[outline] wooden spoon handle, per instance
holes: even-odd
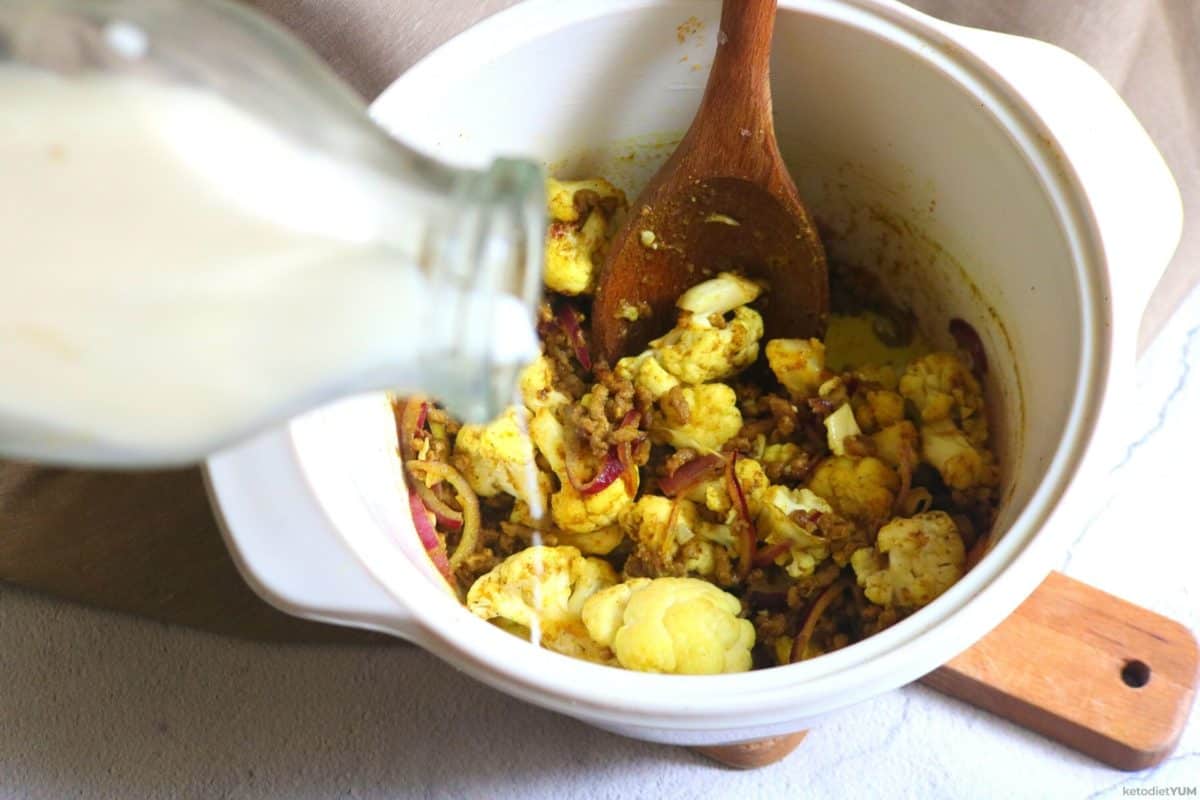
[[[767,132],[771,131],[772,111],[769,77],[770,54],[777,0],[725,0],[717,36],[717,45],[710,76],[693,128],[707,128],[726,141],[735,142],[744,137],[743,131],[757,131],[765,125]]]

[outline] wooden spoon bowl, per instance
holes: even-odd
[[[631,213],[615,237],[599,276],[592,317],[592,342],[599,355],[612,363],[622,356],[642,350],[650,340],[673,327],[675,301],[687,288],[723,270],[734,270],[765,281],[770,290],[761,301],[766,338],[821,336],[828,316],[828,279],[824,251],[815,227],[779,154],[773,124],[768,65],[777,0],[725,0],[710,77],[698,112],[681,143],[634,204]],[[638,306],[651,310],[629,319]]]

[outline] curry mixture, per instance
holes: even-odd
[[[676,325],[643,353],[608,364],[592,357],[584,330],[598,265],[626,209],[625,195],[603,179],[550,183],[544,302],[538,319],[544,354],[520,377],[520,402],[487,426],[460,425],[426,397],[396,401],[400,445],[415,525],[435,565],[474,614],[559,653],[632,670],[696,674],[734,672],[793,663],[845,647],[895,623],[944,593],[982,554],[998,501],[998,477],[980,380],[986,365],[977,337],[962,322],[951,325],[961,344],[957,352],[932,352],[924,346],[910,316],[894,308],[864,275],[831,265],[834,313],[826,339],[764,339],[760,308],[771,289],[733,273],[716,274],[678,297]],[[630,320],[646,310],[626,306]]]

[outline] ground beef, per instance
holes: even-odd
[[[718,585],[722,587],[730,587],[736,585],[738,581],[729,552],[723,547],[716,547],[714,550],[714,556],[715,566],[714,573],[711,579]]]
[[[503,519],[509,517],[515,504],[515,498],[502,492],[490,497],[479,497],[481,513],[486,517],[498,519]]]
[[[617,376],[602,362],[596,366],[596,382],[583,400],[571,406],[566,412],[568,428],[595,458],[603,459],[614,445],[642,440],[643,435],[638,425],[622,425],[631,411],[637,411],[637,396],[631,381]],[[649,458],[648,448],[637,451],[641,458],[639,465]],[[647,415],[642,412],[640,420],[647,420]]]
[[[901,615],[894,606],[881,607],[871,603],[864,603],[859,617],[860,631],[860,637],[864,638],[889,627],[900,619]]]
[[[763,612],[756,613],[753,620],[759,641],[770,641],[784,635],[788,635],[791,624],[788,614],[781,612]]]
[[[733,384],[737,399],[738,407],[744,418],[754,418],[765,416],[768,412],[766,407],[762,400],[763,392],[762,388],[755,383],[740,383]]]
[[[639,401],[638,395],[630,379],[620,377],[608,367],[607,362],[598,361],[593,369],[596,381],[607,390],[608,395],[605,407],[605,412],[609,420],[619,424],[625,418],[630,411],[637,410],[644,415],[649,406],[643,406]]]
[[[856,550],[874,545],[872,539],[865,531],[837,514],[828,513],[820,515],[816,522],[817,534],[827,541],[832,559],[836,565],[843,567],[849,563],[852,555]]]
[[[571,406],[567,412],[568,435],[574,434],[597,459],[603,459],[610,449],[613,426],[605,412],[605,404],[609,390],[602,386],[595,386],[586,401]]]
[[[746,455],[756,453],[760,437],[764,439],[772,430],[774,423],[769,419],[759,419],[745,423],[738,433],[724,444],[722,449],[727,452],[738,452]]]
[[[796,609],[802,609],[822,590],[834,583],[842,573],[842,568],[831,561],[827,561],[814,571],[812,575],[794,580],[788,591],[787,599],[789,607]]]
[[[686,400],[682,387],[676,385],[660,398],[660,406],[666,419],[668,427],[676,428],[686,425],[690,420],[690,408]]]
[[[788,400],[778,395],[770,394],[764,397],[767,408],[772,417],[774,424],[771,436],[772,441],[784,441],[790,438],[800,425],[799,413],[797,407]]]
[[[764,469],[771,483],[780,483],[795,486],[807,479],[817,462],[807,451],[802,451],[795,457],[786,461],[773,461],[764,463]]]
[[[586,392],[587,386],[570,340],[559,324],[549,303],[544,302],[539,305],[538,316],[538,331],[543,343],[543,353],[551,364],[554,380],[554,387],[571,399],[577,399]]]
[[[621,570],[622,580],[643,577],[649,578],[654,577],[654,573],[651,567],[643,561],[642,551],[638,550],[629,555],[625,560]]]
[[[661,552],[655,548],[647,546],[639,542],[634,550],[634,556],[642,566],[644,577],[684,577],[687,573],[681,558],[674,560],[663,559]]]
[[[480,577],[488,572],[500,563],[503,559],[495,554],[490,548],[483,548],[470,555],[459,565],[454,574],[459,587],[469,587]]]

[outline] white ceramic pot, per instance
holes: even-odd
[[[997,526],[1004,533],[982,563],[929,607],[865,642],[811,661],[754,673],[705,677],[659,676],[602,667],[543,651],[474,618],[438,585],[409,520],[389,408],[383,396],[357,397],[322,410],[210,460],[210,483],[233,552],[246,578],[268,602],[299,616],[379,630],[410,640],[499,690],[626,735],[675,744],[729,743],[802,729],[820,716],[917,679],[974,643],[1032,592],[1078,530],[1106,457],[1099,432],[1112,426],[1131,367],[1140,312],[1178,241],[1182,208],[1171,176],[1149,139],[1114,91],[1080,60],[1045,43],[949,25],[887,0],[780,0],[772,66],[778,139],[808,203],[831,231],[830,254],[882,269],[941,342],[948,318],[963,316],[979,330],[991,362],[990,385],[1008,488]],[[717,34],[719,3],[670,0],[533,0],[500,14],[446,44],[398,80],[374,105],[375,116],[396,135],[443,158],[479,164],[498,153],[537,153],[561,171],[612,173],[634,192],[686,127],[699,101]]]

